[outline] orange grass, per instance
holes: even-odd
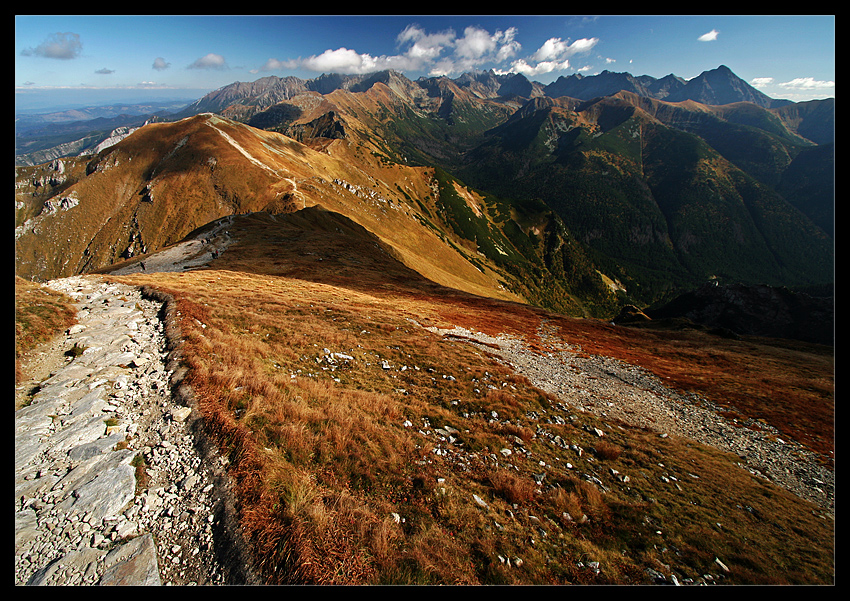
[[[676,564],[679,577],[701,578],[703,573],[716,573],[715,554],[746,567],[723,575],[727,582],[829,582],[830,524],[812,515],[809,504],[758,481],[735,465],[737,458],[621,425],[606,424],[585,414],[564,425],[531,420],[527,412],[555,411],[554,399],[473,347],[428,334],[409,320],[448,325],[447,314],[471,327],[478,316],[495,331],[498,318],[518,332],[539,322],[540,313],[517,306],[455,295],[425,297],[395,289],[368,295],[363,289],[268,275],[206,270],[187,273],[120,277],[121,282],[149,284],[175,296],[184,343],[184,361],[204,419],[228,456],[242,509],[241,522],[267,582],[340,584],[615,583],[644,582],[645,567]],[[765,526],[747,522],[735,505],[757,507],[761,513],[804,524],[808,535],[762,533]],[[662,484],[661,476],[670,471],[700,473],[683,494]],[[538,434],[540,427],[587,449],[583,459],[553,445]],[[735,545],[744,531],[752,542],[743,545],[764,563],[754,568]],[[789,562],[810,553],[820,557],[824,565],[789,569]],[[564,464],[582,464],[602,479],[604,490]],[[730,533],[705,531],[723,511]],[[687,560],[664,557],[663,548],[686,548]],[[603,427],[608,433],[603,445],[582,426]],[[487,376],[498,382],[498,390],[473,392]],[[766,539],[774,554],[795,558],[781,561],[758,552]],[[627,488],[614,478],[610,469],[633,476]],[[446,426],[454,429],[453,444],[435,433]],[[329,364],[325,350],[353,357]],[[586,568],[589,558],[604,563],[600,574]],[[546,474],[541,485],[534,480],[541,470]],[[473,493],[488,504],[479,507]]]
[[[76,309],[71,298],[63,294],[57,293],[40,285],[15,276],[15,383],[21,382],[26,376],[22,363],[27,355],[40,344],[47,342],[76,322]]]
[[[830,354],[794,346],[710,338],[702,332],[663,332],[620,328],[598,321],[565,318],[524,305],[478,297],[435,285],[406,267],[361,234],[303,232],[292,240],[243,237],[206,270],[115,278],[164,290],[174,296],[184,343],[183,359],[205,423],[228,457],[241,506],[241,522],[264,577],[269,583],[388,584],[617,584],[647,582],[646,568],[700,583],[706,573],[725,583],[832,583],[834,524],[814,506],[749,474],[738,466],[738,458],[697,444],[564,409],[560,402],[471,345],[434,336],[416,324],[520,335],[541,353],[551,344],[537,334],[541,325],[554,328],[561,342],[642,365],[672,386],[695,391],[739,413],[758,412],[768,423],[781,422],[783,411],[798,411],[809,386],[822,380],[823,405],[832,406]],[[827,433],[802,421],[798,439],[815,446]],[[786,368],[802,380],[796,393],[785,386]],[[582,455],[553,443],[555,437],[586,450]],[[720,557],[731,571],[722,573],[714,558]],[[603,441],[590,433],[594,427],[606,432]]]

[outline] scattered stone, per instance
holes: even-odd
[[[459,327],[444,329],[422,326],[426,330],[453,340],[461,340],[497,357],[517,373],[526,377],[537,387],[560,399],[568,399],[571,406],[600,417],[614,419],[657,432],[660,437],[677,436],[690,439],[742,457],[742,466],[755,475],[766,479],[834,514],[835,496],[835,474],[801,445],[778,436],[779,432],[764,423],[734,423],[722,415],[722,408],[697,395],[681,393],[669,388],[655,376],[642,368],[608,357],[587,353],[554,335],[554,326],[543,322],[536,333],[539,344],[553,350],[543,353],[533,350],[523,338],[505,334],[493,336]],[[588,430],[600,437],[605,435],[598,427]],[[556,423],[567,423],[559,416],[552,416]],[[581,449],[571,444],[570,448],[582,456]],[[815,478],[825,484],[816,486],[811,485]],[[490,415],[494,421],[500,418],[494,410]]]
[[[207,524],[214,514],[214,490],[210,468],[203,467],[187,425],[191,408],[176,405],[170,394],[171,372],[165,367],[166,343],[163,324],[159,318],[161,305],[143,297],[138,289],[120,284],[106,284],[95,276],[80,276],[50,281],[47,286],[70,295],[78,304],[78,324],[68,329],[56,353],[72,348],[86,349],[57,363],[53,373],[39,383],[29,405],[15,412],[15,584],[46,585],[100,584],[104,585],[225,584],[225,578],[215,553],[215,538]],[[172,549],[192,549],[182,556]]]
[[[156,548],[151,534],[146,534],[110,552],[104,562],[107,568],[100,580],[99,585],[121,585],[125,586],[156,585],[161,585],[160,575],[157,569]]]

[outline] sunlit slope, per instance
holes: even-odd
[[[433,170],[388,164],[358,147],[352,150],[346,140],[335,140],[322,153],[280,134],[261,130],[206,113],[171,124],[151,124],[89,161],[84,173],[66,184],[57,197],[73,198],[76,205],[42,212],[19,227],[16,245],[17,273],[23,277],[53,278],[98,269],[125,258],[153,252],[178,241],[194,230],[222,216],[258,212],[284,213],[317,205],[346,216],[388,244],[405,264],[435,282],[484,295],[511,298],[493,271],[473,266],[439,233],[439,226],[423,227],[419,205],[434,202]],[[36,202],[28,189],[22,186],[18,198],[21,203]]]

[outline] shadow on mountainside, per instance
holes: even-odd
[[[654,320],[685,318],[696,323],[733,332],[738,335],[746,335],[788,339],[826,345],[834,345],[834,307],[832,298],[818,298],[781,288],[764,285],[754,285],[732,284],[723,286],[707,283],[698,289],[680,296],[664,306],[646,313]]]

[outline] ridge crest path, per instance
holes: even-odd
[[[74,299],[78,307],[78,323],[68,330],[62,342],[63,350],[77,349],[77,353],[38,385],[30,403],[15,413],[15,583],[52,585],[97,584],[101,585],[226,584],[226,573],[217,557],[215,539],[219,534],[222,508],[218,483],[223,473],[223,461],[202,460],[191,431],[191,408],[179,405],[172,399],[169,382],[172,372],[166,368],[166,336],[159,315],[163,303],[144,298],[138,288],[107,282],[96,276],[77,276],[50,281],[45,285]],[[134,467],[144,458],[144,470]]]

